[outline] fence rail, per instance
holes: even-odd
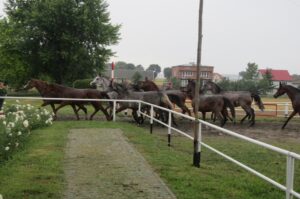
[[[200,120],[196,121],[194,117],[188,116],[178,112],[145,102],[138,100],[123,100],[117,99],[113,100],[101,99],[85,99],[63,98],[53,98],[31,97],[20,97],[0,96],[0,98],[9,99],[13,99],[20,100],[18,99],[35,100],[56,100],[79,101],[92,101],[113,102],[113,120],[116,121],[116,108],[118,102],[129,102],[138,103],[139,111],[138,109],[138,113],[150,119],[150,132],[152,132],[152,126],[154,121],[160,123],[168,128],[168,145],[170,146],[172,130],[183,135],[188,138],[195,141],[195,138],[184,132],[172,126],[172,114],[183,117],[189,120],[195,121],[200,123],[199,128],[199,136],[197,139],[201,142],[197,152],[201,153],[202,146],[207,148],[248,171],[253,174],[270,183],[275,186],[281,190],[286,192],[286,199],[292,199],[294,196],[300,199],[300,194],[294,190],[294,178],[295,174],[294,170],[295,160],[300,160],[300,155],[296,153],[282,149],[260,141],[239,134],[204,121]],[[240,162],[218,150],[208,145],[202,141],[202,136],[201,134],[203,125],[208,126],[221,132],[234,137],[251,143],[265,148],[286,156],[286,183],[287,184],[283,185],[270,178],[259,172]],[[162,122],[154,117],[154,108],[162,110],[167,111],[169,115],[169,119],[167,123]],[[141,111],[141,106],[150,106],[150,113],[149,115]]]

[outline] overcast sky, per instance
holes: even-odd
[[[292,74],[300,74],[300,0],[228,0],[224,1],[216,0],[204,0],[202,64],[214,66],[216,72],[223,74],[237,74],[245,69],[248,62],[256,62],[260,68],[287,69]],[[146,68],[151,64],[158,64],[163,68],[192,62],[196,62],[199,0],[106,0],[109,5],[112,23],[117,24],[122,24],[121,35],[122,39],[118,45],[111,48],[117,53],[112,60],[129,62],[136,65],[141,64]],[[4,0],[0,0],[2,5]]]

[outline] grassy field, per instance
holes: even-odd
[[[262,198],[267,199],[284,198],[285,193],[280,190],[227,161],[207,149],[203,148],[201,168],[192,167],[193,142],[178,135],[173,137],[171,147],[167,146],[166,129],[165,133],[159,132],[150,135],[147,128],[138,127],[134,124],[123,122],[79,121],[59,121],[54,123],[51,127],[38,130],[32,132],[30,141],[24,149],[5,164],[0,166],[0,192],[5,199],[26,198],[34,199],[53,198],[62,198],[62,194],[65,184],[63,165],[64,151],[68,130],[72,128],[121,128],[129,140],[147,160],[158,174],[162,177],[179,199],[194,199],[192,198],[217,199],[221,198],[226,199],[251,199]],[[248,143],[226,136],[205,136],[204,142],[213,146],[269,176],[283,184],[285,181],[285,158],[282,156]],[[283,141],[270,140],[269,142],[277,146],[300,153],[300,146],[298,142],[293,140]],[[299,162],[296,162],[295,172],[296,170],[295,186],[297,191],[300,191],[300,177],[299,179],[300,166]]]

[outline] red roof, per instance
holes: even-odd
[[[291,81],[292,79],[292,78],[287,70],[282,70],[266,69],[262,69],[258,70],[262,75],[266,74],[266,72],[267,70],[271,72],[272,76],[272,80],[275,81]]]

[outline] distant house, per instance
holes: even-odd
[[[193,63],[189,64],[186,64],[175,66],[172,67],[172,77],[174,77],[180,80],[181,87],[185,87],[187,84],[189,79],[194,80],[198,79],[197,78],[196,74],[197,68],[195,64]],[[206,83],[205,82],[213,79],[213,73],[214,67],[212,66],[201,66],[200,69],[200,79],[202,84]]]
[[[213,76],[212,81],[217,83],[218,82],[222,81],[224,78],[221,74],[217,73],[213,73]]]
[[[273,92],[275,92],[279,86],[279,83],[282,82],[292,85],[292,77],[289,73],[288,70],[284,70],[268,69],[260,69],[259,71],[258,69],[259,75],[259,79],[262,79],[263,77],[267,72],[268,70],[271,73],[272,77],[272,81],[275,88]]]

